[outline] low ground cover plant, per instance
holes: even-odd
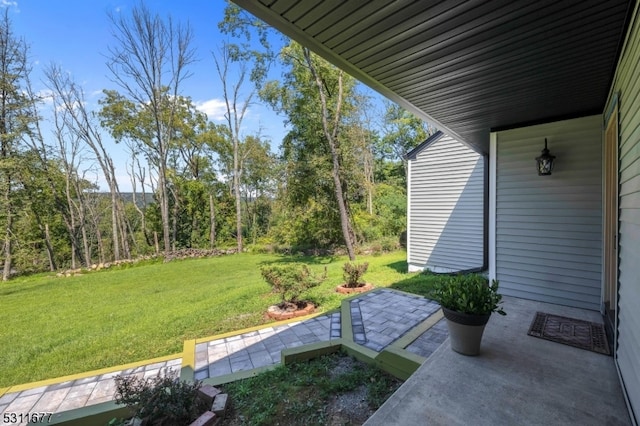
[[[357,361],[342,351],[307,361],[281,366],[251,378],[227,384],[223,390],[229,394],[233,409],[227,415],[226,424],[234,425],[317,424],[361,424],[401,385],[401,381],[377,368]]]

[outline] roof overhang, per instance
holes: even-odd
[[[504,1],[453,0],[439,1],[380,0],[370,1],[319,0],[233,0],[240,6],[418,116],[483,154],[488,152],[490,131],[601,113],[604,107],[629,19],[636,0]]]
[[[424,141],[414,148],[405,154],[405,160],[415,160],[420,153],[425,149],[430,146],[442,137],[445,134],[441,131],[437,131],[437,132],[430,136]]]

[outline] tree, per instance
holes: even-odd
[[[320,73],[321,70],[318,58],[313,58],[309,49],[302,48],[305,60],[317,87],[320,100],[322,127],[325,137],[331,152],[333,172],[332,175],[335,187],[335,193],[340,215],[342,231],[350,261],[355,261],[354,240],[354,234],[350,216],[346,204],[346,194],[343,188],[340,176],[341,172],[340,157],[340,147],[339,134],[341,127],[342,110],[344,99],[344,84],[345,76],[343,70],[337,70],[337,93],[331,106],[328,103],[331,95],[323,77]]]
[[[80,181],[72,179],[72,175],[77,171],[78,166],[75,162],[82,147],[88,147],[97,163],[108,186],[111,199],[111,230],[114,260],[120,260],[122,252],[126,258],[130,257],[126,219],[118,185],[114,163],[103,142],[99,127],[93,116],[87,109],[83,90],[59,66],[51,65],[45,71],[48,86],[53,94],[53,105],[56,129],[56,139],[58,140],[60,156],[63,160],[69,184]],[[80,226],[83,236],[84,255],[85,263],[88,267],[91,260],[86,233],[86,206],[83,199],[83,189],[77,186],[73,189],[78,201],[78,206],[67,189],[67,201],[70,206],[70,212],[74,206],[80,217]],[[67,153],[71,155],[67,160]],[[70,148],[66,145],[71,142]]]
[[[248,136],[243,143],[243,158],[241,186],[244,197],[246,216],[246,233],[251,239],[253,244],[257,243],[257,238],[267,233],[269,225],[271,210],[271,200],[276,191],[276,180],[279,167],[275,155],[271,152],[269,143],[255,136]]]
[[[174,23],[170,17],[165,20],[154,14],[142,3],[132,9],[131,17],[109,13],[116,45],[109,49],[110,58],[107,64],[115,83],[123,90],[123,94],[113,91],[106,91],[107,97],[103,104],[106,108],[112,107],[103,121],[118,140],[127,135],[139,143],[140,148],[156,168],[159,200],[165,252],[171,251],[169,200],[168,167],[169,154],[175,134],[176,116],[182,84],[190,75],[186,68],[194,61],[195,52],[190,47],[193,35],[190,27]],[[144,132],[138,132],[137,127],[141,127]]]
[[[290,67],[282,82],[269,82],[261,93],[262,97],[278,111],[284,113],[293,128],[284,142],[284,155],[296,163],[289,171],[288,179],[290,196],[297,202],[307,202],[319,188],[329,189],[333,193],[332,204],[336,207],[343,241],[350,259],[355,260],[354,233],[348,203],[350,181],[344,164],[349,161],[351,141],[345,137],[346,117],[353,113],[355,80],[293,41],[281,53],[284,63]]]
[[[237,42],[225,44],[231,61],[242,64],[246,67],[251,66],[249,77],[250,81],[254,83],[256,89],[260,89],[266,78],[271,64],[275,56],[270,41],[277,33],[270,26],[248,13],[237,5],[227,1],[223,20],[219,22],[218,27],[222,33],[232,36]],[[258,43],[255,43],[256,38]]]
[[[2,277],[3,281],[8,280],[11,274],[14,236],[14,216],[17,212],[17,206],[18,200],[14,193],[21,167],[22,140],[30,131],[37,117],[32,114],[34,110],[32,106],[35,100],[29,97],[27,87],[30,70],[27,64],[27,57],[28,49],[24,40],[18,38],[14,35],[11,22],[8,15],[8,8],[0,19],[0,190],[1,194],[0,205],[0,222],[3,232],[2,253],[4,257]]]
[[[241,133],[241,126],[247,109],[256,93],[262,86],[267,76],[270,65],[274,58],[274,54],[269,41],[269,34],[274,31],[263,22],[257,19],[233,3],[227,2],[224,19],[217,25],[221,32],[231,36],[235,39],[236,43],[228,42],[223,45],[218,56],[214,55],[217,72],[223,87],[226,110],[225,118],[227,123],[227,130],[231,145],[233,160],[231,169],[232,185],[235,200],[236,214],[236,243],[238,252],[242,251],[242,217],[241,190],[243,167],[243,163],[252,152],[251,141],[244,142]],[[228,82],[230,67],[233,62],[238,65],[236,82]],[[252,89],[246,90],[245,78],[254,84]],[[244,96],[240,93],[243,89],[247,91]]]
[[[238,254],[242,251],[243,246],[242,235],[242,211],[240,187],[243,169],[243,159],[241,153],[241,133],[243,120],[255,94],[255,89],[250,90],[243,99],[241,93],[246,76],[246,64],[241,62],[237,76],[236,82],[229,82],[229,70],[232,56],[231,47],[225,43],[220,50],[219,56],[214,55],[215,66],[222,86],[225,105],[226,132],[230,140],[232,158],[230,172],[232,180],[232,188],[235,199],[236,213],[236,243]]]
[[[394,162],[401,165],[401,184],[406,187],[407,165],[405,154],[425,140],[437,130],[427,123],[423,121],[393,102],[385,101],[386,108],[384,116],[384,135],[379,142],[377,149],[377,153],[380,159]]]
[[[179,108],[180,120],[171,157],[171,189],[172,197],[174,243],[184,247],[204,246],[208,239],[209,245],[216,240],[211,241],[210,227],[212,223],[208,216],[213,188],[216,180],[216,176],[212,159],[212,148],[220,137],[218,126],[207,122],[206,114],[199,112],[189,100],[185,100],[184,107]]]

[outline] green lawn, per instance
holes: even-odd
[[[267,307],[278,301],[260,275],[259,266],[266,263],[300,261],[310,264],[316,272],[327,266],[328,278],[321,286],[311,290],[311,297],[323,312],[338,307],[342,297],[334,293],[334,287],[342,281],[342,267],[346,257],[299,257],[258,254],[242,254],[215,258],[177,261],[165,264],[159,263],[92,273],[74,277],[58,278],[48,275],[19,278],[0,285],[0,387],[47,379],[182,352],[183,340],[209,336],[270,322],[264,316]],[[377,256],[359,256],[358,261],[371,263],[365,279],[379,287],[390,286],[407,291],[421,292],[428,287],[431,276],[406,273],[406,252],[401,251]]]

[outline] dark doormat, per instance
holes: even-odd
[[[537,312],[528,332],[528,335],[580,348],[607,355],[611,355],[603,324],[599,324],[540,312]]]

